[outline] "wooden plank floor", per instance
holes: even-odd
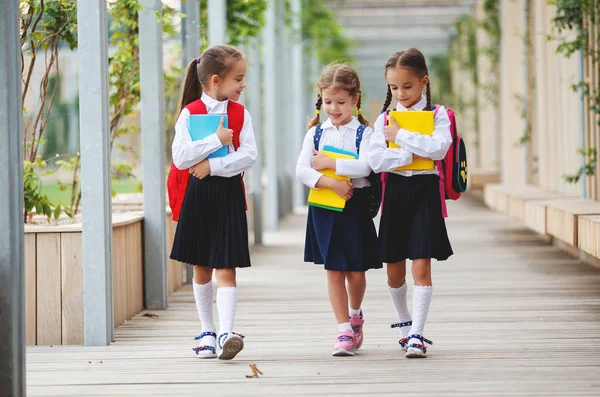
[[[190,287],[180,290],[171,298],[169,310],[153,312],[160,318],[135,317],[117,330],[117,343],[103,348],[64,347],[33,347],[27,349],[27,395],[86,396],[154,395],[217,396],[341,396],[355,395],[490,396],[553,396],[600,395],[600,270],[579,263],[499,214],[491,212],[471,198],[450,204],[448,226],[456,255],[447,262],[434,264],[434,295],[425,333],[434,343],[426,360],[409,360],[403,357],[394,331],[389,328],[395,317],[387,291],[384,270],[370,271],[364,310],[366,318],[364,346],[358,356],[341,358],[329,356],[337,329],[326,295],[325,274],[318,266],[302,263],[305,216],[293,216],[285,221],[281,232],[267,237],[268,247],[253,249],[253,268],[239,271],[239,303],[235,330],[246,335],[246,349],[233,361],[197,360],[191,350],[194,345],[193,336],[199,333],[199,323]],[[264,374],[260,379],[245,379],[250,363],[255,363]]]

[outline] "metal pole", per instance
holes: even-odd
[[[186,14],[186,18],[183,20],[182,27],[183,67],[185,68],[191,60],[197,57],[201,54],[200,41],[200,8],[199,0],[181,0],[181,9]],[[186,266],[186,283],[192,283],[193,275],[193,266]]]
[[[265,167],[267,168],[268,180],[266,204],[267,213],[266,216],[267,230],[272,231],[276,231],[278,227],[278,198],[277,147],[276,143],[277,131],[277,114],[278,110],[277,95],[277,83],[276,79],[277,73],[276,42],[276,1],[269,1],[265,15],[266,23],[263,33],[263,46],[264,66],[263,70],[264,108],[264,139]]]
[[[140,4],[144,7],[139,13],[140,86],[141,90],[141,121],[144,211],[144,284],[145,306],[149,309],[166,309],[168,297],[168,281],[166,239],[165,159],[164,98],[162,42],[162,25],[155,13],[161,13],[162,5],[160,0],[141,0]]]
[[[112,257],[111,184],[110,179],[108,65],[108,47],[106,2],[101,0],[94,1],[80,0],[78,4],[78,50],[80,59],[79,68],[80,114],[81,187],[82,193],[83,228],[82,245],[84,311],[84,342],[86,346],[97,346],[108,345],[113,337]]]
[[[0,316],[5,324],[0,327],[0,384],[2,388],[1,394],[8,396],[25,396],[25,314],[24,251],[23,202],[23,126],[21,100],[21,81],[20,40],[19,36],[20,20],[19,3],[11,0],[4,8],[0,16],[0,98],[4,98],[0,103],[0,184],[6,192],[0,195]]]
[[[182,22],[182,44],[184,57],[183,66],[186,67],[189,62],[200,55],[200,7],[199,0],[181,0],[181,7],[182,11],[186,16]]]
[[[296,158],[301,149],[304,135],[304,126],[305,122],[304,107],[305,99],[303,47],[300,32],[301,25],[300,20],[301,10],[302,4],[301,0],[292,0],[291,6],[293,17],[293,30],[294,35],[291,40],[292,47],[291,62],[292,93],[293,97],[292,101],[293,109],[293,136],[291,140],[292,159]],[[293,210],[304,205],[304,192],[303,185],[296,179],[294,170],[292,169],[293,197]],[[296,164],[292,163],[292,168]]]
[[[226,44],[226,4],[225,0],[208,0],[208,36],[209,46]]]
[[[263,245],[262,206],[263,197],[262,180],[262,163],[263,159],[262,142],[263,133],[262,124],[262,104],[260,71],[261,72],[259,43],[259,39],[253,39],[251,43],[248,47],[248,57],[249,63],[248,68],[249,104],[248,108],[252,117],[258,153],[258,157],[256,162],[251,171],[252,177],[252,189],[254,196],[253,213],[254,223],[253,227],[254,235],[254,245]]]

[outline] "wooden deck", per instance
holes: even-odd
[[[27,349],[28,396],[148,395],[209,396],[346,396],[350,395],[491,396],[600,396],[600,270],[581,264],[502,215],[487,210],[479,202],[466,198],[450,205],[449,232],[456,254],[446,263],[434,264],[434,296],[425,333],[434,343],[426,360],[409,360],[403,357],[394,331],[388,327],[396,319],[387,292],[384,270],[370,271],[364,310],[366,318],[364,346],[356,357],[330,357],[330,351],[337,329],[327,298],[324,272],[317,266],[302,263],[304,215],[287,219],[281,232],[267,237],[268,246],[253,251],[253,267],[239,272],[239,303],[235,330],[246,335],[246,348],[235,361],[197,360],[191,349],[195,343],[191,338],[199,332],[199,323],[190,287],[186,287],[171,297],[169,310],[152,312],[160,318],[137,316],[117,329],[117,342],[106,348],[67,347],[31,347]],[[264,374],[260,379],[246,379],[254,362]]]

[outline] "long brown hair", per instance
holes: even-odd
[[[393,54],[386,63],[385,68],[384,76],[387,75],[388,70],[398,67],[413,71],[417,77],[422,78],[429,75],[428,69],[424,55],[417,49],[412,47],[411,47],[404,51],[400,51]],[[392,99],[392,93],[388,83],[387,94],[382,110],[383,113],[388,109]],[[426,87],[426,95],[427,101],[426,110],[431,110],[431,93],[430,84],[428,80]]]
[[[350,66],[346,64],[339,64],[333,63],[328,66],[323,73],[319,81],[316,85],[319,91],[315,105],[317,112],[315,118],[310,121],[308,125],[309,129],[314,126],[320,124],[320,114],[322,103],[322,99],[321,94],[322,90],[329,88],[341,89],[347,91],[350,96],[354,97],[358,95],[358,101],[356,106],[357,110],[357,118],[361,124],[368,126],[368,121],[362,116],[361,105],[361,94],[359,77],[356,71]]]
[[[237,61],[245,59],[240,50],[233,46],[227,45],[218,45],[208,49],[199,57],[191,61],[187,68],[181,97],[180,112],[187,105],[199,99],[202,90],[207,87],[209,80],[213,75],[217,75],[222,78],[230,71]]]

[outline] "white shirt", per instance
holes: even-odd
[[[356,188],[360,188],[370,186],[367,178],[371,172],[367,158],[370,139],[373,131],[370,127],[365,127],[363,134],[358,159],[349,160],[341,159],[336,159],[336,174],[342,176],[350,177],[353,184]],[[319,150],[328,145],[354,153],[357,153],[356,146],[356,135],[360,123],[354,116],[351,121],[337,129],[329,119],[321,125],[323,130],[319,145]],[[314,143],[314,135],[317,127],[312,127],[307,131],[297,163],[296,172],[296,176],[302,183],[311,188],[315,188],[317,182],[323,174],[312,168],[312,163]]]
[[[452,142],[449,117],[444,107],[440,106],[434,119],[434,130],[432,135],[424,135],[406,130],[401,128],[396,136],[395,143],[402,148],[388,148],[384,133],[384,114],[380,115],[375,122],[368,152],[368,158],[369,164],[375,172],[391,172],[405,176],[428,174],[438,174],[437,169],[413,171],[408,170],[396,171],[395,168],[412,163],[412,154],[435,160],[443,160]],[[424,95],[419,102],[408,109],[398,103],[395,110],[402,111],[423,110],[426,106],[427,101]]]
[[[199,141],[192,141],[189,131],[189,121],[190,113],[188,109],[184,108],[179,116],[175,126],[175,135],[172,146],[172,156],[174,165],[180,169],[187,169],[206,159],[208,155],[220,149],[223,145],[215,133]],[[251,117],[248,111],[244,108],[244,122],[240,134],[240,146],[236,152],[233,145],[229,145],[229,154],[225,157],[209,159],[212,176],[231,177],[240,174],[254,165],[257,157],[257,151]],[[227,113],[228,100],[218,101],[203,92],[201,99],[206,106],[208,114],[220,114]]]

